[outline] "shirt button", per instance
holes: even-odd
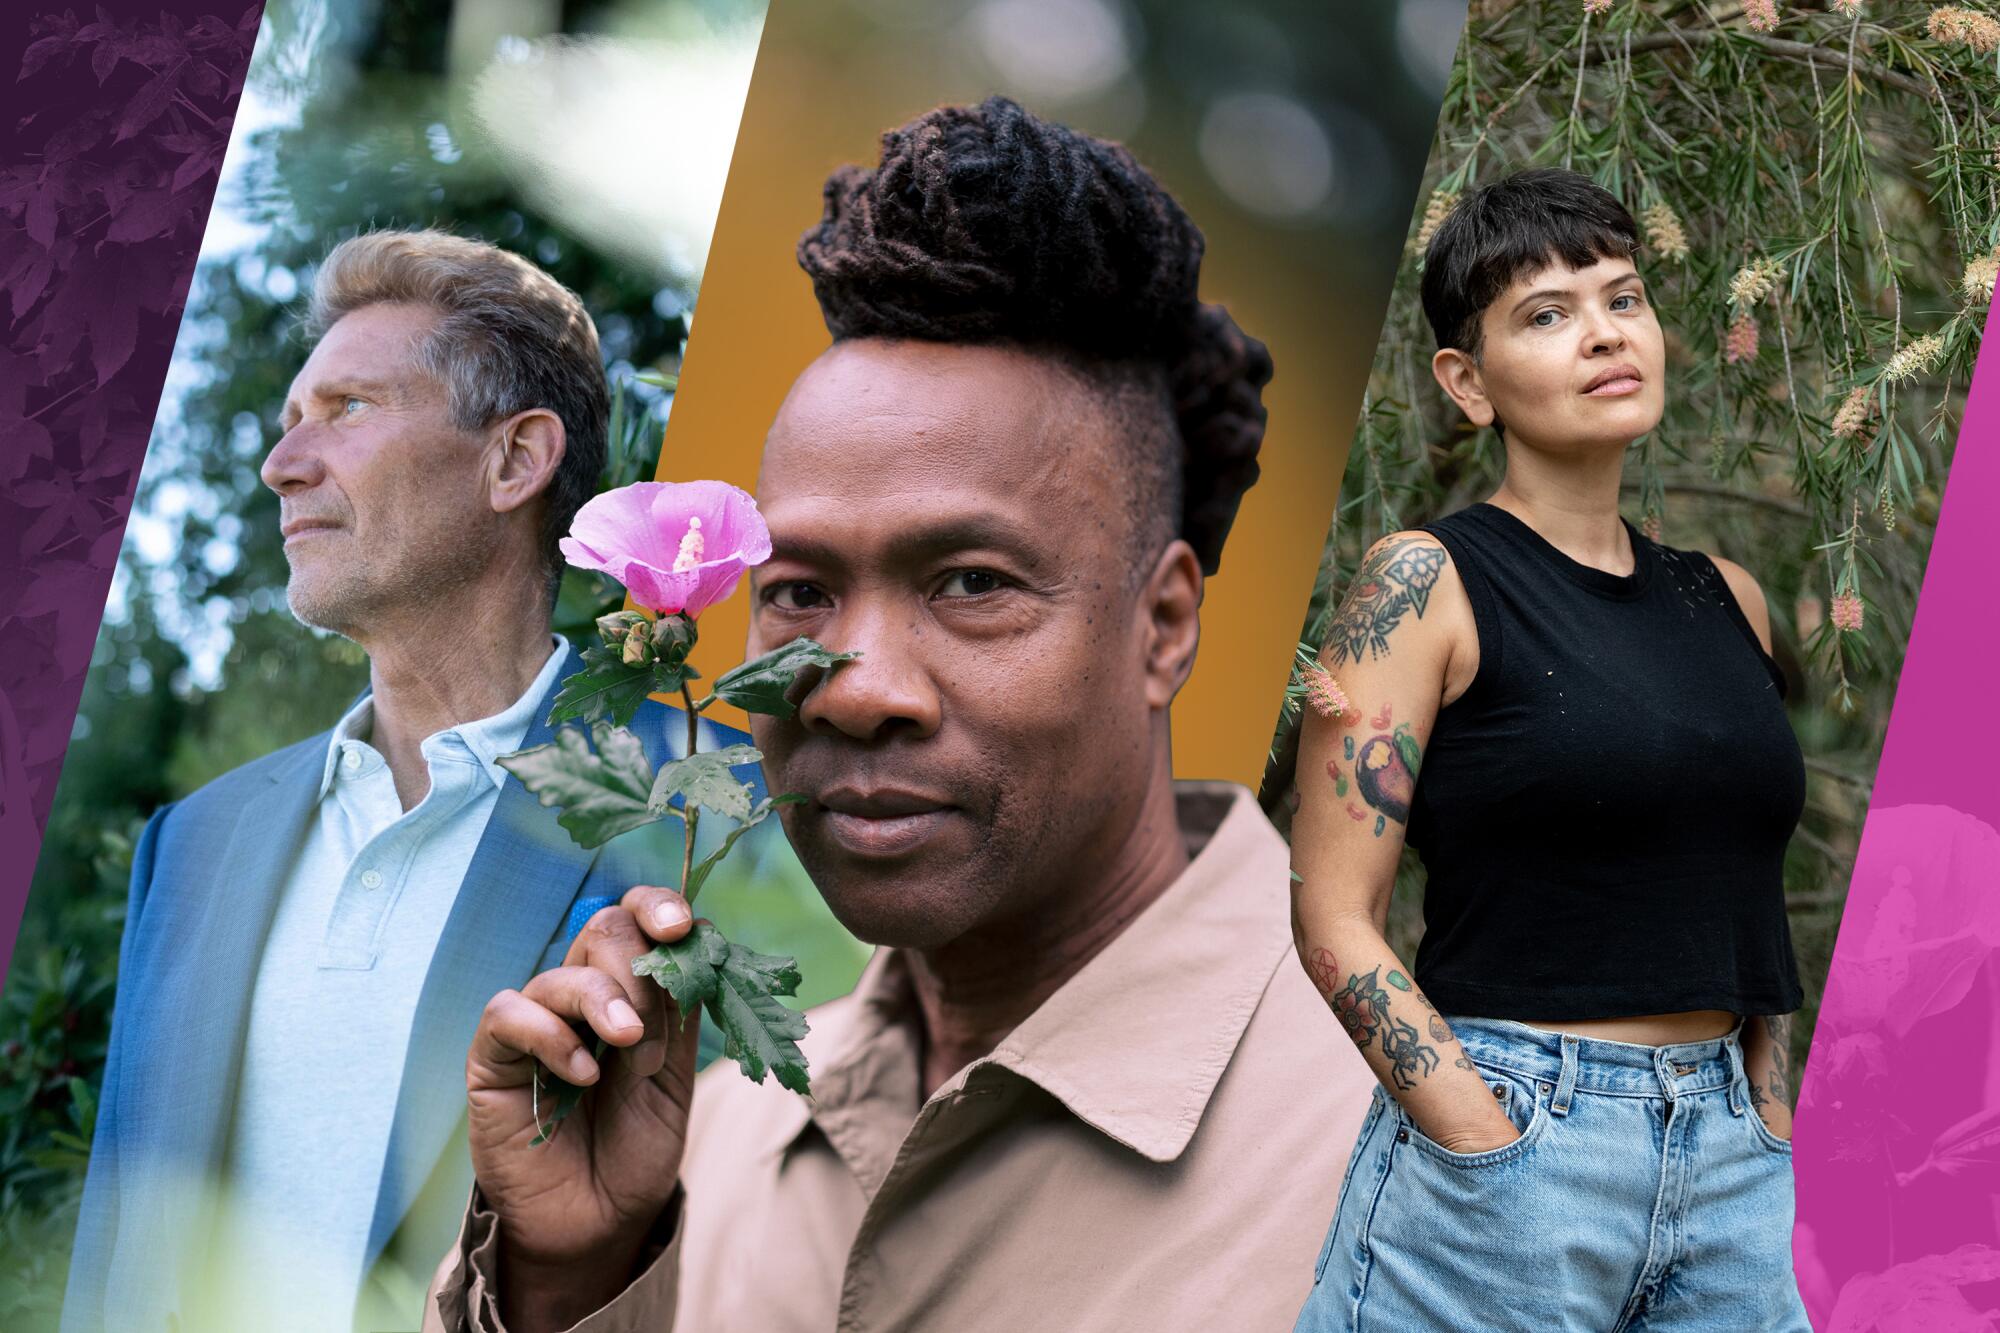
[[[357,770],[361,765],[362,760],[358,752],[350,749],[344,752],[342,762],[343,768],[351,772]]]
[[[382,876],[377,870],[369,869],[361,874],[360,881],[364,887],[372,890],[381,887],[383,880]]]

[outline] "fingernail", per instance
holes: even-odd
[[[573,1053],[568,1062],[573,1082],[582,1083],[590,1081],[596,1074],[596,1063],[587,1052],[580,1050]]]
[[[607,1010],[608,1019],[614,1028],[622,1030],[641,1026],[641,1021],[632,1006],[621,998],[611,1002]]]
[[[663,931],[679,927],[690,920],[689,910],[683,901],[676,899],[664,902],[655,908],[651,914],[652,923],[655,928]]]

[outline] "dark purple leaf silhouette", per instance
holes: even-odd
[[[150,125],[162,115],[178,90],[182,74],[187,65],[186,58],[180,58],[154,79],[129,103],[119,119],[113,142],[121,142],[132,137]]]
[[[245,68],[261,14],[259,3],[168,0],[166,6],[98,8],[93,22],[80,25],[73,11],[38,15],[6,11],[23,53],[0,171],[0,227],[14,235],[0,257],[0,509],[0,693],[0,958],[8,957],[70,729]]]
[[[26,80],[42,70],[57,56],[63,54],[73,54],[75,49],[74,38],[70,36],[58,35],[44,38],[31,44],[24,53],[22,65],[17,81]]]
[[[55,192],[53,184],[47,183],[45,177],[45,183],[30,199],[27,206],[25,226],[29,237],[45,248],[53,245],[56,223]]]

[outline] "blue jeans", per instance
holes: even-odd
[[[1547,1333],[1811,1332],[1792,1271],[1793,1182],[1790,1145],[1770,1134],[1751,1104],[1737,1035],[1661,1048],[1559,1034],[1501,1020],[1451,1018],[1456,1035],[1522,1136],[1515,1142],[1481,1154],[1456,1154],[1422,1134],[1397,1102],[1379,1087],[1365,1119],[1297,1331],[1520,1330]]]

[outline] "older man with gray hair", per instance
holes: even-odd
[[[316,344],[283,403],[282,436],[263,462],[262,479],[280,498],[290,606],[300,621],[348,637],[368,654],[371,686],[331,730],[228,773],[152,816],[135,852],[112,1038],[64,1317],[64,1329],[414,1329],[429,1263],[450,1241],[470,1178],[460,1127],[463,1055],[486,999],[559,960],[573,908],[623,893],[666,848],[626,840],[595,855],[575,847],[495,758],[545,740],[552,693],[578,662],[548,627],[562,562],[555,543],[594,488],[605,461],[608,393],[594,325],[577,297],[534,265],[490,245],[433,231],[365,234],[336,246],[317,271],[306,322]],[[649,703],[634,729],[665,754],[683,725]]]

